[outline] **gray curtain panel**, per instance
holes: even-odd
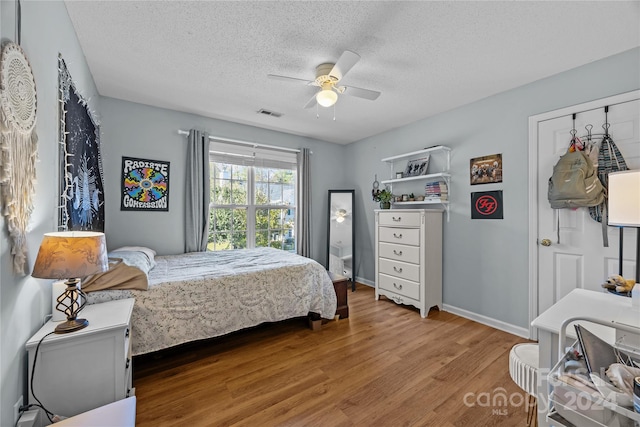
[[[210,193],[209,162],[209,139],[207,133],[191,129],[188,136],[187,147],[187,171],[185,195],[185,252],[206,251],[208,239]]]
[[[307,148],[303,148],[298,155],[298,210],[299,214],[298,219],[298,231],[297,254],[310,258],[311,256],[311,228],[310,220],[311,204],[311,194],[310,161],[311,151]]]

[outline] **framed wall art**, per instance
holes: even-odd
[[[425,175],[427,174],[430,156],[428,155],[422,158],[418,159],[409,160],[406,167],[402,177],[404,178]]]
[[[503,219],[503,194],[502,190],[497,190],[499,191],[475,192],[471,193],[471,219]]]
[[[60,172],[59,186],[60,196],[58,227],[61,230],[81,230],[104,231],[105,212],[102,163],[100,149],[100,132],[98,123],[88,106],[87,101],[78,93],[63,59],[60,55],[58,61],[59,103],[59,150]]]
[[[497,183],[502,182],[502,154],[495,154],[486,156],[470,159],[470,185],[482,184]]]
[[[169,211],[169,172],[170,162],[126,157],[122,157],[121,211]]]

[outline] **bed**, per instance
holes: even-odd
[[[122,248],[109,254],[112,268],[107,272],[85,279],[82,286],[87,295],[87,304],[134,297],[135,301],[132,317],[133,355],[145,354],[185,343],[219,336],[267,322],[274,322],[312,314],[327,319],[333,319],[336,311],[336,296],[332,282],[323,266],[313,260],[277,249],[265,248],[191,253],[161,257],[146,248]],[[130,286],[135,275],[148,283],[146,291],[143,284]],[[118,276],[116,264],[127,270]]]

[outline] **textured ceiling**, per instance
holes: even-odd
[[[435,2],[337,1],[65,1],[66,5],[100,95],[341,143],[349,143],[632,48],[640,45],[640,2],[580,1]],[[375,102],[342,95],[334,108],[320,108],[302,109],[317,89],[303,84],[267,79],[267,73],[313,80],[317,64],[336,61],[344,50],[356,51],[362,57],[341,83],[383,92]],[[284,114],[278,118],[256,113],[260,108]]]

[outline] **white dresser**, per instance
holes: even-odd
[[[426,317],[431,307],[436,306],[442,309],[442,234],[443,210],[431,209],[392,209],[392,210],[375,210],[376,273],[375,293],[376,301],[382,294],[399,304],[411,305],[419,308],[421,317]]]
[[[90,322],[87,327],[76,332],[47,335],[56,328],[57,322],[48,321],[26,344],[29,362],[29,382],[33,381],[33,390],[36,396],[47,409],[58,415],[70,417],[125,398],[135,394],[132,385],[131,347],[131,316],[135,300],[133,298],[88,305],[80,312],[78,317],[85,318]],[[37,403],[31,394],[28,403]],[[40,419],[46,421],[46,417],[41,410]],[[35,372],[32,368],[36,360]],[[38,343],[44,339],[38,349]]]

